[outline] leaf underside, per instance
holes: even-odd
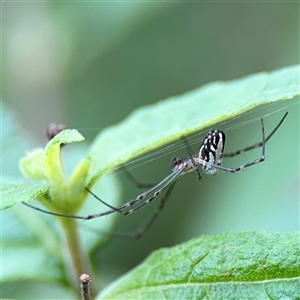
[[[122,122],[101,132],[95,140],[89,151],[94,163],[93,177],[92,181],[96,180],[108,171],[112,170],[118,166],[148,152],[156,149],[190,134],[237,116],[263,105],[277,101],[290,99],[299,94],[299,65],[265,73],[259,73],[240,79],[227,82],[217,82],[205,85],[199,88],[181,95],[170,98],[152,105],[139,108],[130,115]]]

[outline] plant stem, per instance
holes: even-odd
[[[76,221],[74,219],[58,218],[64,231],[67,246],[68,250],[68,254],[73,268],[73,272],[74,276],[70,281],[71,283],[79,293],[79,286],[78,281],[81,274],[86,273],[91,274],[91,270],[89,260],[82,250],[80,237],[78,232],[77,225]],[[97,293],[93,285],[91,285],[91,294],[96,295]]]
[[[90,289],[90,283],[91,279],[89,275],[87,274],[82,274],[79,279],[80,279],[81,285],[80,285],[82,297],[83,300],[91,300]]]

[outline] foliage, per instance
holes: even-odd
[[[90,201],[86,201],[87,195],[84,186],[92,187],[96,194],[101,191],[101,199],[111,199],[110,204],[117,205],[120,200],[120,189],[114,177],[105,178],[97,183],[100,178],[120,165],[189,134],[225,121],[266,104],[277,101],[290,99],[299,94],[299,66],[294,66],[268,73],[257,74],[229,82],[219,82],[210,84],[185,94],[162,101],[154,105],[141,108],[132,113],[125,121],[101,132],[80,162],[71,175],[67,175],[60,157],[66,157],[69,149],[62,149],[61,144],[83,141],[83,137],[76,130],[67,130],[62,132],[49,142],[44,149],[32,152],[21,160],[21,168],[26,177],[34,182],[3,177],[1,209],[9,208],[22,201],[30,201],[33,197],[40,201],[48,210],[69,214],[85,214],[86,210],[92,211]],[[244,297],[240,289],[229,284],[228,289],[220,290],[219,281],[236,278],[240,281],[250,281],[250,287],[246,292],[254,295],[262,293],[262,284],[256,285],[251,281],[271,279],[285,279],[280,286],[283,296],[287,287],[290,291],[285,295],[295,295],[294,291],[300,274],[299,263],[299,253],[295,248],[300,235],[287,233],[268,237],[262,233],[255,233],[218,236],[213,237],[205,236],[169,250],[162,250],[153,256],[127,278],[109,288],[101,297],[144,297],[143,291],[150,298],[155,296],[150,289],[144,289],[145,281],[138,272],[154,274],[147,279],[151,281],[151,285],[180,282],[203,282],[209,285],[210,293],[215,289],[216,295],[225,295],[231,291],[234,298]],[[70,289],[70,293],[75,293],[74,278],[90,269],[86,264],[87,260],[84,256],[92,251],[96,246],[108,240],[102,236],[95,238],[84,235],[85,240],[81,241],[75,219],[58,218],[64,236],[53,221],[54,217],[45,219],[35,211],[30,211],[26,217],[18,212],[19,221],[24,225],[17,224],[19,232],[10,236],[10,230],[4,231],[3,242],[3,254],[13,258],[26,251],[27,262],[28,266],[22,268],[16,259],[13,264],[4,266],[2,281],[32,279],[50,281],[58,281]],[[194,268],[198,269],[195,263],[210,258],[211,252],[216,255],[204,268],[205,275],[186,279],[187,275]],[[115,220],[111,218],[102,228],[103,220],[99,219],[98,228],[111,230]],[[183,250],[186,255],[179,258],[176,255],[171,264],[163,258]],[[63,251],[54,251],[64,246],[66,240],[69,258],[65,264]],[[154,273],[147,266],[154,261],[163,262]],[[191,287],[184,286],[175,294],[184,293],[194,293]],[[174,269],[178,270],[173,278],[168,278],[168,272]],[[220,274],[217,282],[213,279],[220,268],[225,272]],[[68,271],[70,261],[75,272],[71,277]],[[47,256],[47,274],[41,278]],[[174,298],[174,291],[172,287],[169,295],[163,294],[167,298]],[[199,107],[207,113],[200,115],[194,107]],[[266,257],[271,257],[277,263],[266,263]],[[235,247],[239,248],[239,255],[235,256]],[[245,259],[240,265],[236,257]],[[41,249],[38,256],[32,249]],[[275,251],[271,248],[274,244],[278,245]],[[278,294],[271,281],[270,286]],[[168,112],[184,112],[179,114],[173,114]],[[190,264],[185,263],[187,259],[191,259]],[[123,294],[125,290],[130,290],[127,294]],[[205,291],[198,291],[202,296]]]
[[[248,233],[224,234],[220,235],[199,237],[175,247],[156,251],[139,266],[127,274],[100,295],[99,299],[262,299],[298,299],[300,287],[300,267],[299,232],[269,235],[264,232],[250,232]]]

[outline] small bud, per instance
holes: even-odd
[[[52,139],[59,133],[67,128],[65,124],[61,124],[51,123],[46,130],[46,136],[48,141],[50,141]]]

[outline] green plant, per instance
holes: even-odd
[[[211,127],[273,102],[290,99],[299,94],[299,66],[293,66],[272,72],[253,75],[235,81],[212,83],[183,95],[171,98],[151,106],[139,108],[121,123],[101,132],[89,148],[85,156],[71,174],[67,175],[61,160],[61,145],[83,141],[82,135],[77,130],[65,130],[49,142],[45,148],[34,151],[20,161],[21,169],[28,180],[3,177],[1,209],[8,209],[23,201],[28,202],[34,198],[42,203],[48,210],[68,214],[84,214],[85,210],[93,211],[84,186],[92,188],[94,192],[106,190],[107,195],[103,197],[114,206],[121,202],[120,187],[113,176],[100,181],[103,176],[123,164],[135,158],[207,127]],[[294,300],[298,297],[300,269],[299,233],[286,233],[271,235],[261,232],[242,233],[200,237],[172,249],[161,250],[154,254],[141,266],[102,293],[97,298],[187,298],[217,298],[248,299],[289,297]],[[17,263],[4,266],[2,281],[29,279],[58,282],[66,287],[73,296],[78,292],[78,286],[75,280],[81,273],[92,272],[89,262],[89,253],[107,242],[107,236],[91,237],[82,236],[85,240],[81,240],[76,220],[64,218],[56,218],[61,227],[57,228],[54,217],[41,215],[24,207],[21,207],[15,212],[27,229],[12,237],[8,235],[3,237],[3,252],[6,256],[5,261],[13,261],[20,250],[28,259],[26,266]],[[108,220],[97,219],[99,228],[112,231],[114,218]],[[65,242],[68,248],[67,260],[63,250]],[[69,146],[64,146],[63,152],[67,156]],[[92,293],[96,294],[95,284]],[[72,274],[68,271],[71,264]],[[199,115],[199,110],[205,113]]]

